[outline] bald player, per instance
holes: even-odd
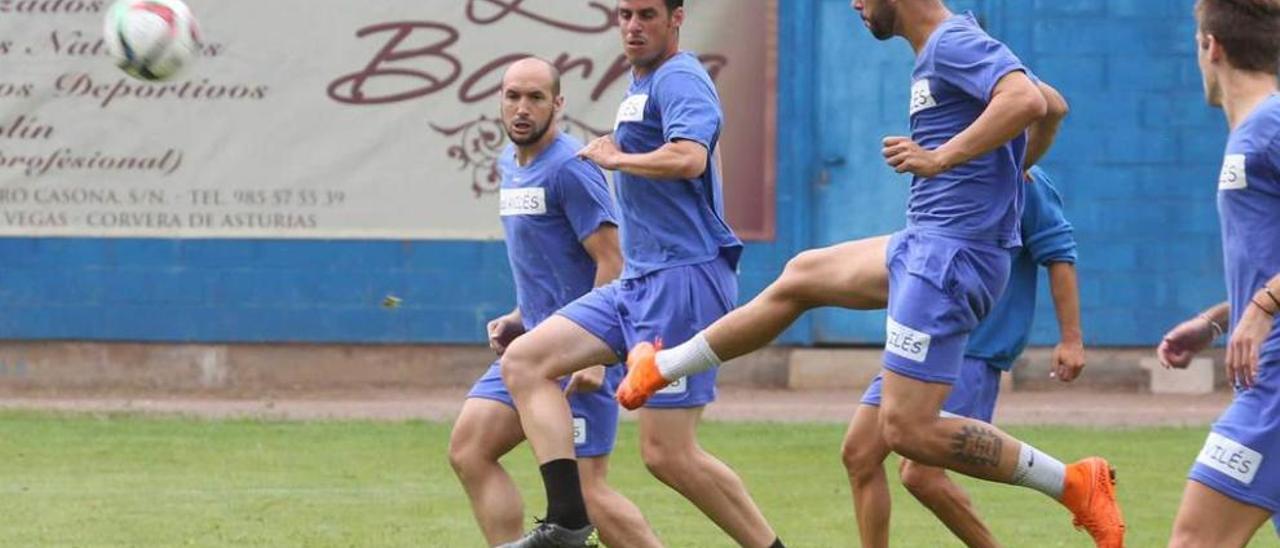
[[[504,75],[501,92],[501,120],[510,141],[498,161],[502,177],[500,209],[509,261],[516,282],[517,309],[488,323],[489,344],[501,356],[508,345],[574,299],[616,278],[623,267],[617,232],[617,215],[601,170],[576,156],[583,143],[559,131],[556,121],[564,108],[557,69],[541,59],[529,58],[514,63]],[[523,529],[523,506],[519,490],[498,460],[525,439],[514,404],[495,361],[473,387],[454,426],[450,443],[450,460],[471,501],[473,513],[489,546],[519,539]],[[559,380],[570,407],[575,455],[582,478],[581,489],[587,511],[608,546],[639,547],[661,546],[636,506],[605,483],[609,456],[614,444],[619,412],[612,393],[622,369],[596,365]]]

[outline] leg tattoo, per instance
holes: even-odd
[[[998,467],[1002,446],[1002,439],[992,430],[978,426],[964,426],[961,430],[952,436],[952,459],[967,464],[973,465]]]

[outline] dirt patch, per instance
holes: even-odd
[[[0,409],[10,409],[104,413],[119,412],[211,418],[252,418],[282,420],[409,420],[450,421],[456,414],[467,392],[462,389],[442,389],[412,392],[361,392],[306,394],[294,394],[273,398],[234,399],[210,396],[144,397],[52,394],[40,397],[7,397],[0,400]],[[996,423],[1014,425],[1058,425],[1124,427],[1161,426],[1202,426],[1211,423],[1231,401],[1228,392],[1201,396],[1179,396],[1121,393],[1072,392],[1017,392],[1002,394],[996,415]],[[707,408],[706,419],[717,421],[847,422],[857,404],[860,390],[807,390],[803,391],[724,388],[718,401]]]

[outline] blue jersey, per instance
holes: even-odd
[[[1233,327],[1238,324],[1252,297],[1269,280],[1280,272],[1280,95],[1273,94],[1231,132],[1227,144],[1223,167],[1220,174],[1217,199],[1221,225],[1225,272]],[[1261,348],[1261,363],[1280,365],[1280,321],[1276,321]],[[1280,298],[1279,288],[1271,288]],[[1264,301],[1264,305],[1274,305]]]
[[[575,157],[583,144],[572,137],[562,133],[528,165],[520,166],[516,163],[514,146],[508,145],[499,159],[499,169],[502,176],[500,209],[510,265],[514,275],[518,304],[525,328],[531,329],[559,309],[592,289],[597,266],[581,243],[604,223],[617,224],[616,215],[604,175],[595,165]]]
[[[626,279],[637,278],[664,268],[703,263],[724,255],[735,269],[742,245],[725,220],[721,182],[716,158],[723,117],[717,92],[707,72],[692,53],[681,52],[665,62],[655,71],[641,78],[634,78],[617,114],[614,138],[622,152],[640,154],[651,152],[674,140],[696,141],[708,150],[708,161],[705,171],[698,178],[678,180],[653,180],[619,171],[615,173],[615,185],[622,216],[620,235],[626,265],[622,277]]]
[[[1072,225],[1064,218],[1062,200],[1050,178],[1036,166],[1030,170],[1034,182],[1027,184],[1025,206],[1021,219],[1021,238],[1024,244],[1013,256],[1009,278],[1005,291],[991,312],[971,334],[965,351],[966,356],[980,359],[995,367],[1008,371],[1027,345],[1035,309],[1039,266],[1059,262],[1075,263],[1077,255]]]
[[[984,111],[999,80],[1013,71],[1027,72],[1022,63],[1007,47],[984,32],[970,14],[952,16],[936,29],[918,55],[913,72],[910,108],[912,139],[926,150],[936,149],[969,127]],[[931,178],[913,177],[908,205],[908,223],[910,227],[927,229],[947,236],[991,242],[1004,247],[1020,246],[1018,223],[1021,212],[1023,185],[1021,176],[1026,140],[1025,133],[992,151]]]

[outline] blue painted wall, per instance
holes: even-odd
[[[1066,93],[1074,109],[1058,145],[1045,162],[1060,180],[1081,244],[1082,294],[1087,335],[1093,344],[1148,345],[1176,320],[1223,296],[1213,196],[1225,127],[1220,113],[1203,106],[1191,39],[1193,27],[1186,0],[969,0],[952,6],[974,10],[1042,76]],[[481,342],[486,320],[514,306],[513,292],[502,243],[473,242],[18,239],[0,239],[0,338],[220,342]],[[825,77],[817,72],[817,15],[828,1],[848,5],[846,0],[787,0],[781,3],[778,163],[778,236],[775,242],[750,243],[741,272],[744,302],[775,277],[791,254],[815,244],[813,181],[821,174],[815,101]],[[803,344],[813,341],[813,320],[805,318],[783,336],[782,343]],[[1045,305],[1035,333],[1037,342],[1051,341],[1054,323]],[[882,73],[863,77],[904,82],[909,66],[884,65]],[[379,304],[388,293],[402,297],[404,306],[390,311]],[[901,210],[883,210],[886,224],[900,218]],[[872,341],[880,336],[873,325],[858,335]],[[867,114],[906,116],[898,111]]]
[[[1153,345],[1168,328],[1198,310],[1225,299],[1215,201],[1216,184],[1226,137],[1226,125],[1222,112],[1205,105],[1193,41],[1195,27],[1189,0],[1013,0],[984,3],[994,27],[1039,75],[1063,91],[1073,108],[1057,145],[1044,163],[1060,183],[1080,246],[1081,294],[1087,340],[1097,345]],[[1053,341],[1052,308],[1042,305],[1035,332],[1035,342]],[[1049,303],[1042,290],[1041,303]]]

